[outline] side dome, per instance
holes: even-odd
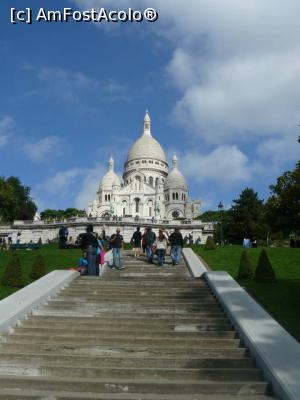
[[[165,181],[164,188],[165,190],[172,189],[181,189],[187,191],[187,185],[184,177],[182,173],[178,170],[177,163],[177,157],[174,153],[173,160],[173,168],[171,172],[168,175]]]
[[[167,189],[180,189],[187,190],[187,187],[185,179],[181,172],[177,169],[173,169],[169,174],[165,181],[164,188]]]
[[[144,120],[144,132],[142,136],[138,139],[134,143],[128,153],[127,162],[138,159],[147,158],[157,159],[166,163],[166,157],[165,153],[163,149],[157,140],[152,137],[151,132],[150,125],[151,127],[151,121],[147,110]]]
[[[114,161],[112,157],[111,157],[108,164],[108,172],[106,173],[102,179],[100,186],[100,189],[103,190],[111,190],[113,185],[119,185],[120,187],[120,180],[118,176],[114,171]]]

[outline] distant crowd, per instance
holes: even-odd
[[[81,259],[79,261],[79,272],[83,275],[98,276],[105,262],[106,256],[106,252],[110,250],[111,258],[107,262],[111,269],[121,270],[125,269],[123,253],[124,247],[124,239],[119,228],[110,237],[106,236],[105,231],[102,231],[101,235],[93,231],[93,225],[88,225],[85,233],[79,235],[76,240],[79,246],[83,251]],[[157,264],[160,268],[166,265],[165,259],[168,249],[170,253],[172,266],[179,265],[181,257],[182,249],[184,245],[184,239],[178,227],[170,234],[161,228],[157,236],[150,226],[145,228],[143,232],[137,227],[130,241],[133,246],[133,256],[138,259],[144,254],[148,263],[153,265],[155,255]],[[67,230],[60,232],[64,238],[62,241],[67,243]]]

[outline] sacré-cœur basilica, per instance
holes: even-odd
[[[200,201],[191,201],[185,179],[178,167],[178,162],[176,154],[173,155],[171,169],[169,167],[164,150],[157,140],[151,134],[151,121],[148,112],[146,112],[142,134],[134,143],[130,149],[124,167],[122,181],[114,170],[114,159],[110,158],[108,164],[108,171],[102,179],[94,202],[89,206],[88,215],[95,217],[131,217],[137,220],[141,219],[160,220],[193,219],[200,215]]]

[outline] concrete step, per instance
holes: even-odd
[[[43,330],[48,331],[52,329],[58,329],[69,332],[80,330],[103,333],[108,332],[113,332],[120,329],[124,332],[135,332],[143,334],[145,332],[149,332],[154,333],[159,332],[163,334],[175,332],[187,332],[185,333],[224,331],[233,331],[232,326],[227,321],[221,322],[196,324],[178,323],[163,323],[156,322],[152,323],[148,321],[147,323],[133,323],[127,320],[123,321],[110,320],[105,323],[83,323],[79,325],[75,323],[56,321],[54,323],[41,321],[41,322],[28,320],[23,322],[18,326],[23,328],[25,333],[27,329],[39,330],[40,328],[42,333]]]
[[[126,337],[155,338],[163,338],[167,339],[182,338],[182,337],[191,339],[204,338],[236,338],[238,334],[233,330],[226,330],[196,331],[190,331],[183,329],[179,330],[157,331],[141,330],[143,329],[138,330],[131,326],[131,329],[125,330],[122,329],[122,336]],[[22,335],[33,336],[39,335],[38,336],[47,334],[53,336],[58,336],[63,337],[63,336],[76,338],[79,337],[90,337],[94,338],[111,337],[112,332],[116,332],[117,329],[99,329],[86,330],[78,328],[67,330],[64,328],[58,328],[54,327],[50,328],[44,328],[38,327],[34,328],[20,327],[15,330],[15,334],[21,333]]]
[[[151,338],[174,339],[179,338],[196,339],[200,338],[202,339],[207,338],[211,339],[224,338],[229,339],[236,338],[237,336],[236,332],[232,330],[222,331],[222,330],[190,332],[183,329],[175,331],[158,331],[150,332],[147,330],[137,330],[132,328],[131,330],[121,330],[122,337],[139,338]],[[79,328],[76,328],[70,331],[62,328],[30,328],[20,327],[15,330],[14,336],[21,334],[25,336],[33,336],[33,337],[46,335],[73,338],[79,338],[83,337],[88,338],[95,338],[99,339],[112,336],[112,332],[119,332],[116,330],[96,330],[96,329],[87,331]]]
[[[183,348],[194,349],[213,348],[218,346],[220,348],[237,348],[240,344],[240,339],[232,339],[216,338],[212,339],[208,338],[189,338],[185,337],[172,339],[156,338],[126,337],[120,332],[118,337],[118,332],[112,333],[112,337],[95,337],[79,336],[75,338],[71,336],[37,335],[27,335],[16,332],[14,334],[4,337],[5,343],[28,344],[37,344],[35,345],[46,343],[48,344],[57,343],[68,345],[76,340],[83,346],[111,346],[130,347],[163,348],[168,348],[169,345],[172,349],[185,349]]]
[[[247,354],[246,349],[239,347],[212,347],[201,348],[187,347],[163,347],[137,346],[112,346],[106,345],[84,344],[76,342],[66,344],[57,342],[47,343],[40,343],[9,342],[0,344],[0,353],[8,352],[17,354],[22,353],[30,354],[34,353],[38,355],[45,354],[77,355],[92,356],[103,356],[145,358],[152,357],[163,358],[187,358],[191,359],[206,358],[244,358]]]
[[[193,359],[187,358],[152,358],[124,357],[86,356],[67,355],[55,354],[46,354],[24,353],[0,352],[0,365],[6,365],[13,363],[24,363],[28,366],[31,365],[32,367],[41,365],[52,366],[63,365],[67,367],[83,367],[106,367],[151,368],[187,368],[191,369],[204,368],[212,368],[216,369],[223,368],[235,368],[242,369],[254,367],[253,361],[250,357],[236,358],[197,358]]]
[[[214,298],[214,297],[208,289],[204,290],[203,289],[195,291],[196,292],[173,290],[175,291],[147,290],[141,290],[138,288],[120,292],[115,291],[108,288],[99,287],[99,288],[92,290],[87,288],[81,289],[67,288],[60,292],[60,296],[83,296],[89,295],[106,297],[111,298],[137,298],[142,302],[143,298],[151,296],[154,300],[156,298],[165,299],[191,299],[200,300],[208,296]]]
[[[29,320],[25,320],[24,323],[31,324],[39,324],[40,322],[57,323],[77,323],[77,325],[88,324],[100,324],[102,325],[115,323],[123,326],[130,324],[155,325],[153,324],[163,325],[174,324],[174,326],[178,324],[217,324],[228,323],[228,320],[224,314],[219,311],[217,312],[187,313],[182,315],[171,313],[173,314],[147,313],[149,314],[135,312],[129,313],[119,313],[115,312],[107,313],[102,313],[101,316],[93,316],[91,317],[85,314],[84,316],[71,316],[65,315],[61,316],[51,315],[40,315],[38,314],[40,310],[36,310]]]
[[[46,366],[42,364],[36,365],[32,365],[24,363],[12,363],[10,362],[6,365],[0,364],[0,374],[11,375],[19,377],[63,377],[66,379],[71,378],[90,379],[127,379],[136,381],[138,380],[185,381],[186,383],[200,381],[204,382],[208,381],[219,382],[248,382],[261,380],[261,375],[260,371],[254,368],[245,368],[241,369],[227,368],[210,369],[162,368],[158,368],[110,367],[80,367],[60,365],[52,366]]]
[[[22,389],[41,390],[64,391],[71,391],[79,393],[89,392],[110,394],[115,393],[130,394],[128,393],[151,394],[196,394],[221,394],[234,395],[242,393],[251,395],[256,394],[265,394],[268,385],[262,381],[221,382],[199,381],[201,380],[187,382],[183,380],[172,381],[158,380],[141,380],[119,379],[87,379],[52,377],[25,377],[9,375],[0,375],[0,387],[7,389]]]
[[[68,307],[73,305],[78,302],[82,302],[82,298],[84,298],[86,306],[103,304],[115,306],[119,304],[123,305],[126,304],[140,305],[148,307],[148,306],[163,307],[174,307],[176,308],[184,306],[185,307],[196,307],[206,305],[212,305],[216,306],[216,300],[210,296],[204,297],[197,301],[193,299],[161,299],[159,298],[153,299],[149,297],[141,299],[135,298],[128,298],[124,297],[121,299],[108,297],[104,298],[100,295],[87,294],[86,296],[66,296],[62,295],[58,298],[52,299],[47,304],[58,304],[59,306],[64,305]]]
[[[170,280],[159,279],[155,280],[144,280],[138,279],[139,283],[138,287],[157,288],[170,288],[177,289],[186,288],[184,289],[207,287],[205,283],[201,281],[194,280],[188,279],[180,280],[182,279],[174,280],[170,279]],[[96,289],[103,286],[107,286],[115,288],[120,288],[128,286],[136,286],[136,281],[123,279],[122,276],[117,280],[116,277],[112,277],[110,280],[106,279],[102,279],[101,277],[97,277],[81,278],[82,280],[77,279],[72,285],[72,287],[83,287],[88,285],[90,289]]]
[[[129,394],[123,393],[79,393],[66,391],[62,392],[42,390],[35,390],[6,389],[1,390],[0,397],[1,400],[92,400],[90,399],[99,400],[233,400],[232,394],[228,395],[220,394],[222,395],[188,394],[179,395],[175,394],[170,395],[162,394],[152,394],[130,393]],[[241,394],[239,395],[234,395],[234,400],[270,400],[270,397],[266,395],[245,395]]]

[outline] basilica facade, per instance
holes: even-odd
[[[184,177],[178,167],[178,160],[175,153],[172,159],[172,166],[170,170],[164,150],[151,133],[151,121],[148,112],[146,112],[142,135],[135,142],[129,151],[124,167],[122,180],[114,171],[114,159],[110,158],[108,164],[108,171],[101,180],[96,198],[89,207],[88,212],[90,216],[97,217],[112,216],[123,217],[131,217],[135,219],[164,220],[172,220],[180,218],[191,219],[200,215],[200,201],[190,201],[189,196],[189,191]]]

